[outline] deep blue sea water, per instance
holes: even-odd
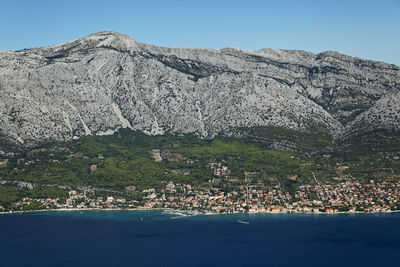
[[[158,211],[75,211],[73,212],[46,212],[0,215],[0,266],[400,266],[400,215],[247,215],[227,215],[205,216],[175,219]],[[238,220],[251,222],[249,224],[238,223]]]

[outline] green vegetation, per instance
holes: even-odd
[[[170,181],[179,183],[200,184],[207,183],[214,178],[214,172],[209,163],[219,163],[229,168],[229,174],[223,178],[237,178],[237,184],[243,184],[247,174],[255,182],[266,185],[279,183],[286,191],[293,192],[303,183],[314,183],[313,173],[322,181],[333,183],[349,177],[368,179],[399,179],[400,165],[396,157],[400,149],[400,141],[382,144],[374,147],[362,146],[349,147],[345,149],[338,149],[327,136],[309,132],[299,133],[292,130],[274,127],[237,128],[238,136],[252,136],[248,137],[229,138],[220,136],[211,140],[202,140],[193,135],[175,135],[149,136],[139,132],[123,129],[111,136],[89,136],[68,142],[55,142],[46,144],[8,159],[8,163],[0,166],[0,179],[7,181],[23,181],[42,185],[31,190],[21,189],[9,183],[0,186],[0,204],[5,205],[27,196],[35,198],[65,198],[68,192],[55,186],[90,186],[124,192],[126,186],[135,186],[139,191],[148,188],[162,189]],[[159,162],[153,159],[154,149],[163,159]],[[131,197],[140,199],[139,195]],[[247,135],[242,134],[245,130]]]
[[[300,160],[291,159],[293,153],[275,150],[268,150],[254,144],[248,144],[249,140],[232,140],[225,138],[217,138],[213,140],[201,140],[192,135],[180,136],[148,136],[142,133],[122,129],[118,134],[111,136],[92,136],[84,137],[78,140],[64,143],[53,143],[33,150],[10,160],[6,167],[0,168],[0,175],[5,180],[18,180],[40,184],[85,185],[122,189],[126,186],[133,185],[139,188],[158,187],[163,183],[170,181],[196,184],[207,182],[213,177],[213,173],[207,164],[212,161],[220,162],[224,161],[232,171],[232,175],[243,178],[245,171],[261,172],[268,176],[285,177],[296,174],[304,176],[310,175],[310,170],[301,164]],[[151,149],[159,149],[164,155],[164,160],[157,162],[152,158]],[[180,170],[182,169],[189,170],[185,175],[172,170]],[[91,166],[96,166],[94,170],[90,170]]]
[[[371,105],[366,103],[352,103],[354,104],[349,104],[341,106],[333,107],[335,108],[330,107],[329,112],[330,113],[335,113],[340,110],[343,111],[353,111],[358,110],[362,111],[366,110],[371,107]]]
[[[18,188],[14,186],[0,186],[0,203],[6,207],[7,207],[12,203],[16,201],[21,200],[23,195],[21,190]]]
[[[306,176],[310,174],[300,163],[300,161],[291,159],[292,153],[275,150],[265,150],[253,144],[247,144],[242,141],[232,141],[225,139],[215,139],[205,144],[197,144],[183,145],[176,149],[177,152],[201,162],[213,161],[218,162],[225,161],[234,174],[234,176],[243,177],[244,173],[244,170],[252,172],[264,172],[270,176],[285,177],[288,175],[299,174]]]
[[[68,191],[64,189],[62,189],[55,187],[54,187],[39,186],[27,191],[28,195],[29,196],[33,198],[61,198],[68,197]]]
[[[39,186],[32,189],[27,189],[18,187],[15,185],[0,185],[0,204],[7,208],[13,203],[21,200],[25,197],[29,197],[38,199],[43,198],[67,198],[68,194],[67,190],[55,187],[43,186]],[[27,207],[21,210],[30,210],[35,209],[31,207]],[[39,203],[33,203],[34,205]]]
[[[248,143],[252,143],[262,148],[268,148],[273,143],[277,145],[280,149],[289,150],[308,155],[317,153],[318,152],[320,153],[332,150],[334,146],[330,137],[317,132],[300,132],[293,130],[280,127],[252,127],[250,128],[238,128],[239,133],[243,133],[246,137],[242,139]]]
[[[345,125],[352,120],[352,117],[348,116],[350,117],[342,117],[339,119],[338,120],[341,124]]]

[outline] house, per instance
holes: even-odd
[[[276,207],[272,207],[274,208],[271,208],[271,212],[274,213],[279,213],[280,212],[280,208]]]
[[[304,208],[303,206],[303,211],[308,213],[312,211],[313,209],[309,207],[305,206]]]
[[[326,208],[326,212],[329,213],[334,213],[334,209],[332,208]]]

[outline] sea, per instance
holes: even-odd
[[[374,215],[368,214],[346,215],[282,215],[258,214],[213,215],[175,218],[175,215],[165,214],[158,210],[148,211],[95,211],[55,211],[0,215],[0,266],[400,266],[400,214],[384,214]]]

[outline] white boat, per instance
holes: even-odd
[[[250,224],[250,222],[241,220],[237,220],[238,223],[246,224]]]

